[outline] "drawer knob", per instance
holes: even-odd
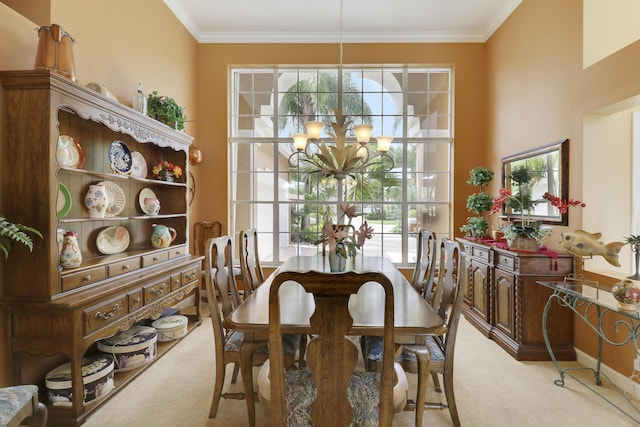
[[[127,264],[122,266],[122,270],[129,270],[130,266],[130,265]]]
[[[140,303],[141,299],[140,301],[140,297],[136,297],[133,302],[136,304]]]
[[[82,280],[86,282],[90,281],[91,279],[91,275],[87,275],[85,276],[84,276]]]
[[[149,291],[154,295],[159,295],[163,293],[166,288],[166,283],[164,283],[158,288],[153,288]]]
[[[99,312],[101,311],[96,312],[95,317],[97,319],[102,319],[106,320],[110,318],[116,314],[120,309],[119,303],[115,303],[111,311],[107,312]]]
[[[192,272],[187,275],[187,279],[190,280],[194,279],[196,275],[195,272]]]
[[[152,260],[155,262],[159,261],[160,259],[160,258],[156,256],[155,258],[154,256]]]

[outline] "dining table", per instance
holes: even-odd
[[[387,276],[393,285],[394,297],[394,333],[406,340],[415,335],[443,334],[446,330],[446,324],[432,307],[409,282],[391,260],[383,256],[366,256],[359,254],[348,259],[346,269],[358,272],[373,271],[381,272]],[[274,277],[284,271],[297,272],[316,271],[330,273],[328,257],[319,254],[308,256],[292,256],[281,265],[225,319],[226,326],[238,331],[244,332],[246,342],[259,340],[266,341],[268,337],[269,323],[269,293],[270,285]],[[372,335],[383,336],[384,292],[379,286],[365,286],[357,294],[350,296],[349,309],[353,319],[353,324],[349,334],[355,336]],[[288,334],[311,334],[310,319],[315,307],[313,296],[294,283],[286,283],[281,286],[279,294],[280,298],[282,331]],[[252,366],[240,366],[242,375],[250,426],[255,425],[255,416]]]

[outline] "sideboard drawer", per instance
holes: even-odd
[[[181,287],[182,285],[182,281],[180,272],[175,274],[172,274],[170,279],[171,281],[171,290],[173,291]]]
[[[85,310],[84,309],[85,331],[85,335],[110,324],[110,323],[123,317],[127,314],[127,298],[124,294],[117,298],[97,305]]]
[[[105,267],[101,266],[62,276],[61,283],[62,281],[62,291],[66,291],[90,284],[104,279],[107,277]]]
[[[144,305],[149,304],[149,303],[166,295],[171,292],[171,286],[169,277],[164,279],[164,280],[152,283],[152,284],[144,286]]]
[[[496,253],[496,265],[501,267],[510,271],[513,271],[515,268],[515,257],[500,253]]]
[[[143,293],[142,289],[138,289],[138,290],[131,292],[127,294],[128,302],[129,312],[132,312],[138,309],[143,306]]]
[[[193,281],[199,277],[200,275],[200,268],[196,266],[182,272],[182,284],[186,284]]]
[[[152,254],[146,255],[142,257],[143,261],[143,266],[146,267],[162,262],[166,261],[170,258],[169,257],[168,251],[164,251],[160,252],[157,252]]]
[[[141,262],[140,258],[131,258],[126,260],[118,262],[108,265],[108,273],[109,277],[113,277],[133,271],[141,268]]]
[[[480,259],[484,261],[489,262],[489,253],[490,253],[489,249],[481,248],[474,246],[473,245],[471,255]]]
[[[187,250],[186,245],[182,245],[184,246],[178,246],[170,248],[168,252],[169,259],[171,259],[183,256],[187,254]]]

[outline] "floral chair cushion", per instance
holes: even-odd
[[[229,352],[238,352],[244,339],[244,333],[242,332],[231,331],[227,335],[225,339],[224,351]],[[285,355],[290,355],[295,354],[299,346],[300,340],[300,335],[283,335],[283,346]],[[265,346],[255,351],[258,353],[268,353],[268,348]]]
[[[0,427],[6,426],[20,411],[24,406],[30,403],[34,395],[38,394],[38,387],[34,385],[21,385],[19,386],[15,386],[3,388],[0,388]]]
[[[362,338],[365,340],[365,346],[368,362],[367,366],[369,366],[371,370],[376,370],[370,367],[378,365],[376,364],[382,360],[382,344],[381,337],[366,336]],[[399,356],[397,361],[407,372],[417,373],[417,360],[415,354],[407,351],[403,350]],[[444,351],[439,339],[429,336],[426,341],[431,353],[431,357],[432,361],[444,362]]]

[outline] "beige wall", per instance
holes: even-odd
[[[465,201],[472,188],[465,184],[469,169],[482,164],[499,171],[501,157],[565,138],[570,138],[570,197],[582,198],[583,152],[583,117],[592,112],[640,93],[640,42],[633,43],[585,70],[582,66],[582,0],[524,0],[514,13],[486,44],[345,45],[344,62],[350,64],[453,64],[456,76],[454,185],[455,231],[464,223],[466,216]],[[199,121],[187,124],[186,132],[196,137],[195,144],[202,148],[205,161],[192,169],[198,182],[191,220],[220,219],[228,226],[227,155],[227,80],[229,66],[284,64],[334,64],[338,62],[337,45],[209,44],[198,46],[161,1],[151,0],[97,2],[93,1],[50,0],[41,4],[50,5],[51,21],[59,24],[77,39],[74,50],[78,80],[84,84],[93,81],[104,83],[127,106],[138,82],[143,82],[145,89],[173,96],[178,103],[185,106],[188,119]],[[0,69],[24,69],[33,67],[36,44],[36,14],[27,19],[0,3]],[[628,352],[605,347],[605,362],[626,374],[630,373],[631,357]],[[593,333],[576,324],[576,346],[595,355]],[[571,210],[569,227],[555,227],[555,237],[564,230],[582,227],[583,210]],[[10,382],[9,359],[0,346],[0,386]],[[5,324],[0,324],[0,342],[6,342]],[[495,179],[493,191],[498,189],[500,179]]]
[[[508,20],[487,43],[487,141],[490,148],[491,167],[499,171],[500,157],[565,138],[570,138],[570,163],[569,176],[570,197],[584,200],[588,206],[583,209],[570,209],[569,227],[556,227],[550,243],[558,246],[560,232],[583,228],[583,218],[601,211],[603,221],[589,224],[594,232],[606,227],[606,222],[616,222],[620,220],[617,209],[629,209],[628,203],[617,204],[614,198],[607,203],[597,201],[590,206],[589,188],[583,189],[583,174],[605,181],[609,180],[611,185],[600,188],[614,189],[621,173],[605,173],[596,165],[583,166],[583,120],[593,112],[640,94],[640,42],[634,42],[583,71],[582,42],[582,0],[524,0]],[[628,376],[632,373],[634,352],[632,346],[617,349],[605,344],[603,362]],[[581,321],[575,320],[575,346],[593,356],[596,354],[594,333],[586,328]],[[599,158],[604,163],[622,148],[606,138],[600,141],[603,147]],[[616,234],[603,235],[605,241],[621,240],[623,236]],[[593,275],[604,284],[611,284],[614,280],[610,277]],[[604,324],[609,333],[613,332],[613,319]],[[631,233],[626,228],[625,235]]]
[[[137,88],[138,82],[143,82],[146,91],[158,90],[159,94],[172,96],[181,105],[185,106],[187,119],[197,118],[197,43],[163,3],[156,0],[111,0],[107,2],[63,0],[38,1],[38,6],[51,6],[51,22],[37,22],[33,20],[50,19],[45,15],[31,12],[43,11],[37,7],[31,10],[19,2],[13,2],[16,9],[23,7],[30,20],[0,2],[0,69],[33,69],[37,44],[37,32],[33,29],[40,25],[58,24],[75,38],[74,55],[78,81],[81,85],[93,82],[104,83],[123,104],[131,106],[131,97]],[[9,356],[6,352],[7,346],[0,345],[0,386],[9,384],[11,380]],[[0,342],[6,342],[6,322],[0,318]],[[197,126],[193,123],[187,123],[186,132],[197,137]]]

